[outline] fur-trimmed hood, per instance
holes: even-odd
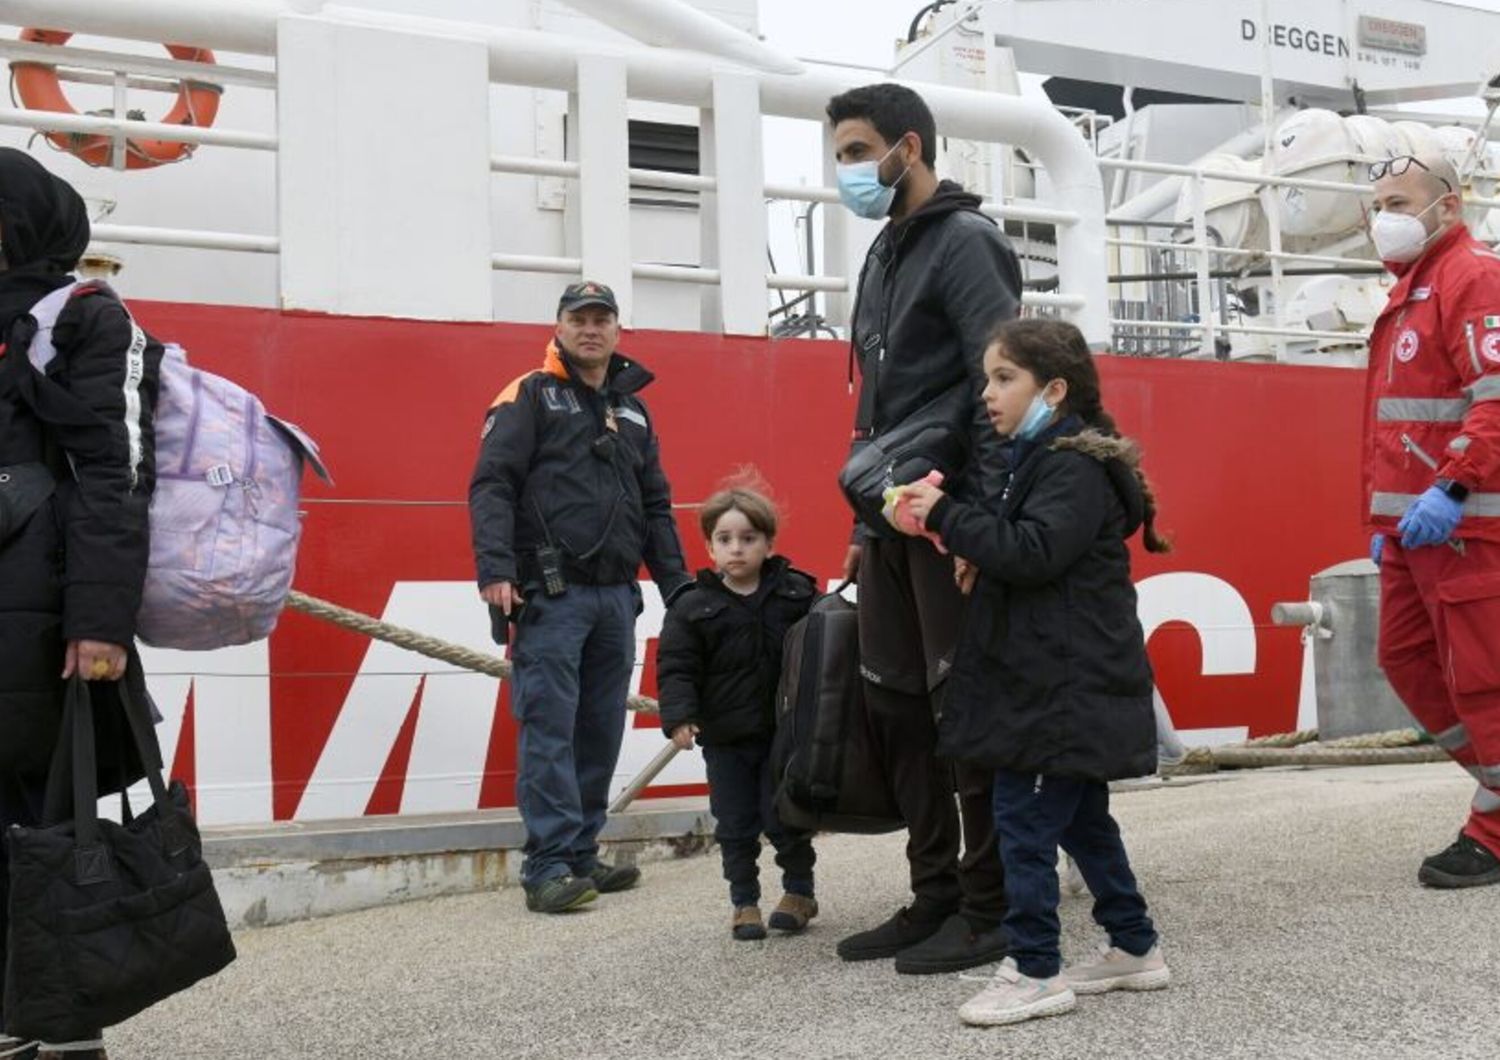
[[[1133,535],[1143,522],[1145,515],[1145,496],[1137,470],[1141,460],[1140,448],[1132,439],[1107,434],[1094,428],[1086,428],[1078,433],[1063,435],[1053,440],[1049,448],[1056,450],[1072,450],[1097,460],[1104,466],[1125,510],[1126,522],[1125,537]]]

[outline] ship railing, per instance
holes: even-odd
[[[565,206],[563,254],[535,254],[509,230],[482,257],[492,269],[587,275],[614,285],[629,324],[636,278],[713,287],[714,295],[703,300],[700,327],[735,334],[767,334],[776,292],[801,291],[827,296],[827,317],[841,321],[849,306],[848,227],[842,211],[822,211],[826,276],[767,270],[766,201],[834,202],[833,189],[766,185],[762,119],[772,117],[824,124],[827,98],[870,78],[857,70],[809,69],[797,74],[740,69],[697,54],[346,8],[313,11],[283,0],[206,11],[162,0],[133,0],[127,12],[75,0],[17,3],[12,16],[80,33],[120,35],[139,41],[187,40],[228,53],[273,57],[276,71],[243,71],[136,55],[10,42],[0,55],[61,66],[72,79],[115,85],[117,104],[110,113],[73,116],[0,109],[0,125],[112,137],[118,166],[128,137],[276,152],[281,228],[274,236],[102,224],[96,235],[115,242],[278,254],[282,304],[321,311],[479,319],[493,316],[493,290],[472,280],[472,243],[459,236],[458,211],[483,202],[471,175],[448,181],[460,190],[421,248],[422,274],[410,285],[389,255],[390,236],[351,228],[346,220],[377,193],[416,198],[431,187],[420,168],[404,161],[361,192],[337,201],[356,165],[329,166],[341,148],[328,129],[370,126],[356,82],[383,99],[390,81],[373,81],[383,45],[405,37],[406,83],[463,84],[475,67],[448,63],[462,49],[485,48],[490,84],[566,94],[569,121],[566,160],[497,158],[492,172],[569,177],[577,183]],[[1071,316],[1102,347],[1108,338],[1102,178],[1074,123],[1041,103],[959,89],[921,85],[946,129],[976,142],[1015,144],[1046,165],[1057,193],[1054,204],[992,204],[995,217],[1051,226],[1059,249],[1057,289],[1028,293],[1030,306]],[[123,102],[129,88],[167,88],[182,78],[286,90],[322,84],[323,48],[347,49],[340,91],[307,95],[291,110],[282,99],[278,135],[130,121]],[[630,181],[636,177],[699,194],[700,234],[696,265],[641,261],[640,245],[632,253]],[[637,103],[692,108],[700,115],[702,176],[630,170],[626,119]],[[471,99],[440,123],[420,123],[411,107],[390,114],[383,136],[409,144],[408,156],[482,116]],[[340,231],[339,268],[330,272],[327,230]],[[824,184],[832,183],[831,136],[823,129]],[[450,149],[435,156],[449,163],[464,153]]]
[[[496,155],[491,158],[492,173],[577,180],[583,171],[579,162],[519,156]],[[583,275],[583,259],[576,256],[494,253],[491,266],[498,271],[541,272],[575,277]],[[626,171],[630,183],[667,191],[713,193],[719,188],[714,176],[632,167]],[[631,272],[634,279],[712,286],[724,282],[721,270],[710,267],[631,262]],[[1052,225],[1077,224],[1079,214],[1034,202],[986,203],[981,210],[996,219]],[[851,285],[847,276],[767,272],[765,279],[768,290],[849,294]],[[764,200],[838,205],[838,192],[832,187],[770,183],[762,185]],[[1052,309],[1079,308],[1085,303],[1084,296],[1061,293],[1025,292],[1022,303],[1034,307]]]
[[[1194,261],[1189,283],[1197,293],[1195,320],[1110,317],[1116,346],[1138,346],[1156,336],[1168,337],[1161,348],[1171,356],[1182,353],[1180,336],[1197,336],[1197,356],[1223,359],[1227,354],[1227,336],[1240,335],[1272,339],[1275,359],[1286,359],[1288,340],[1325,347],[1361,347],[1368,339],[1367,329],[1321,330],[1289,323],[1285,316],[1287,267],[1295,263],[1320,267],[1330,272],[1376,272],[1381,268],[1376,260],[1340,256],[1327,250],[1358,250],[1368,242],[1361,231],[1319,253],[1285,249],[1277,189],[1288,188],[1352,195],[1367,200],[1375,190],[1370,184],[1101,157],[1101,168],[1185,179],[1192,219],[1176,226],[1192,232],[1190,241],[1137,238],[1122,233],[1132,229],[1162,227],[1159,223],[1107,217],[1107,225],[1115,234],[1106,238],[1108,247],[1186,254]],[[1210,238],[1206,186],[1209,180],[1251,185],[1267,223],[1267,247],[1231,246]],[[1266,264],[1274,293],[1271,324],[1232,322],[1223,293],[1223,273],[1215,270],[1215,261],[1226,257]],[[1492,210],[1500,207],[1500,199],[1465,193],[1464,206]],[[1139,277],[1112,278],[1112,284],[1141,282]],[[1343,156],[1322,160],[1330,163],[1349,160]],[[1215,282],[1221,294],[1215,305]],[[1315,159],[1307,168],[1322,164]]]
[[[89,136],[106,135],[113,139],[112,169],[125,169],[127,139],[144,138],[195,145],[277,152],[277,136],[257,131],[181,125],[128,119],[126,115],[129,90],[175,93],[181,81],[269,90],[276,89],[276,73],[268,70],[217,63],[210,64],[139,54],[0,39],[0,59],[9,62],[36,62],[57,66],[59,81],[113,87],[113,105],[108,113],[65,114],[0,106],[0,126]],[[280,239],[274,235],[97,223],[93,227],[94,238],[112,243],[272,254],[279,253]]]

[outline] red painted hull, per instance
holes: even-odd
[[[1291,729],[1296,721],[1302,654],[1297,632],[1269,625],[1272,602],[1305,597],[1311,573],[1364,553],[1357,508],[1361,373],[1345,369],[1174,362],[1102,358],[1106,402],[1126,432],[1140,439],[1175,551],[1166,557],[1136,555],[1137,582],[1172,572],[1194,572],[1220,580],[1243,600],[1254,631],[1244,630],[1248,672],[1204,676],[1200,642],[1210,620],[1161,624],[1149,641],[1160,687],[1180,729],[1246,727],[1252,735]],[[305,591],[378,616],[397,582],[465,582],[473,578],[465,498],[482,416],[491,398],[510,378],[537,365],[549,330],[544,326],[444,324],[325,317],[236,308],[146,303],[134,307],[146,328],[183,343],[197,364],[236,378],[318,439],[338,484],[333,491],[308,477],[306,529],[296,585]],[[623,345],[658,375],[646,395],[662,435],[664,461],[679,505],[699,501],[735,466],[753,462],[773,485],[787,512],[779,550],[826,579],[839,570],[851,522],[834,480],[847,444],[853,402],[846,381],[846,346],[828,341],[767,341],[682,333],[636,332]],[[270,644],[270,771],[276,819],[295,817],[370,644],[364,639],[289,612]],[[502,694],[476,799],[483,808],[513,804],[514,729]],[[367,813],[400,809],[416,714],[415,703],[363,808]],[[192,777],[194,714],[211,708],[200,693],[190,704],[176,755],[177,772]],[[690,511],[679,518],[691,560],[703,558]]]

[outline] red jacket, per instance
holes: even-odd
[[[1398,279],[1370,337],[1365,413],[1364,511],[1369,530],[1392,532],[1408,505],[1439,478],[1454,480],[1471,490],[1456,536],[1500,541],[1500,255],[1478,240],[1461,223],[1443,234],[1415,263],[1391,266]]]

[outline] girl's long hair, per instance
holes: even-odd
[[[1042,386],[1054,378],[1067,382],[1068,390],[1061,412],[1076,415],[1096,431],[1114,438],[1122,438],[1114,419],[1103,406],[1099,376],[1094,358],[1082,333],[1071,323],[1048,317],[1032,317],[1001,322],[991,333],[989,345],[998,345],[1006,359],[1030,372]],[[1162,553],[1171,551],[1171,542],[1158,534],[1155,525],[1158,512],[1154,489],[1137,461],[1132,467],[1142,490],[1144,502],[1143,539],[1148,551]]]

